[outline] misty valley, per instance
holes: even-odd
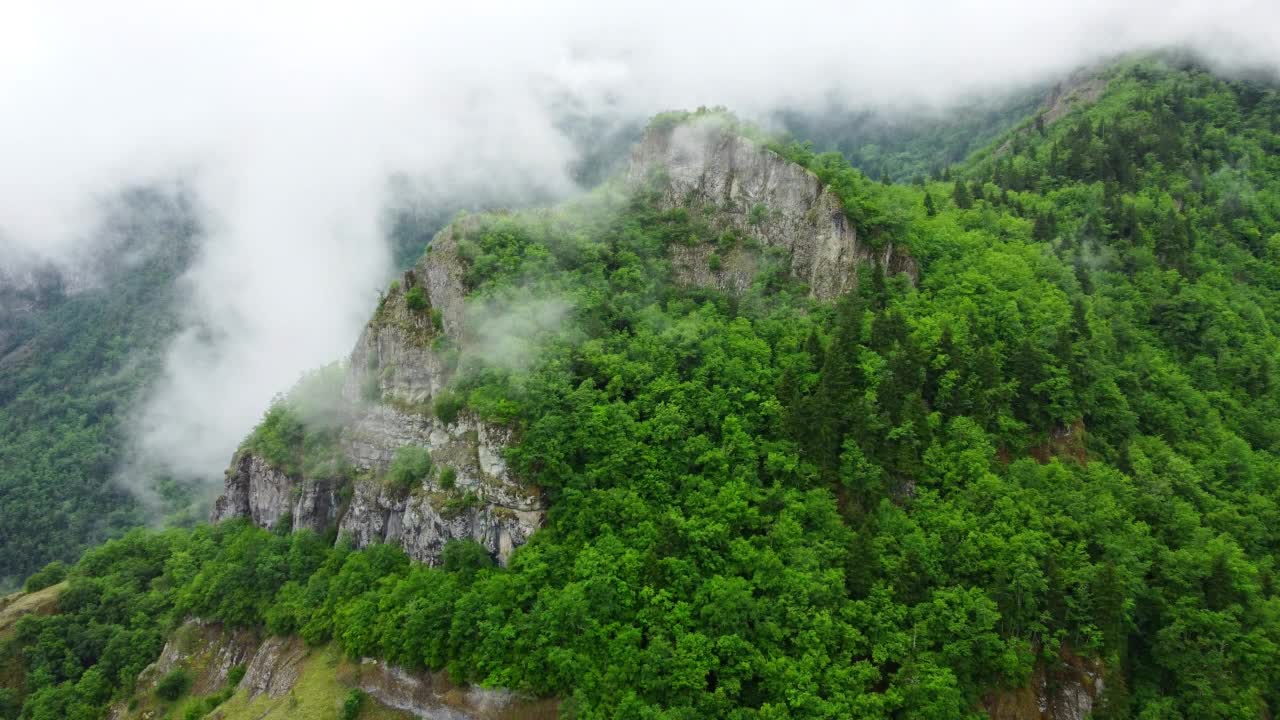
[[[306,172],[290,175],[282,207],[205,161],[181,182],[159,175],[96,195],[73,244],[28,247],[0,228],[0,720],[389,718],[648,720],[830,718],[1045,720],[1272,718],[1280,711],[1280,90],[1275,70],[1184,49],[1137,52],[1019,77],[992,93],[925,110],[831,100],[642,113],[549,92],[548,139],[521,125],[520,146],[447,133],[413,160],[447,166],[457,182],[383,173],[362,139],[324,159],[354,174],[376,203]],[[293,214],[305,232],[278,247],[269,240]],[[460,109],[454,125],[484,125]]]

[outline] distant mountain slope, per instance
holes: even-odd
[[[1025,89],[1011,94],[976,100],[950,108],[891,111],[861,110],[834,104],[820,111],[786,111],[778,113],[777,120],[791,136],[811,141],[817,151],[837,151],[846,156],[851,164],[873,179],[886,179],[896,182],[910,182],[916,179],[937,176],[949,166],[959,162],[1032,115],[1053,92],[1054,85]]]
[[[163,350],[176,327],[174,283],[194,253],[196,231],[189,212],[179,201],[146,190],[128,194],[113,210],[91,255],[71,270],[71,281],[52,267],[32,277],[43,284],[19,286],[13,277],[4,292],[11,298],[29,298],[24,304],[11,303],[8,315],[0,315],[0,479],[0,586],[11,587],[52,559],[72,560],[86,545],[148,521],[128,494],[108,482],[126,445],[125,412],[159,369]]]

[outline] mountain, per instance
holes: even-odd
[[[163,350],[177,328],[175,280],[188,265],[196,247],[197,229],[185,200],[150,189],[134,189],[113,202],[89,252],[62,265],[35,262],[16,265],[17,272],[0,273],[0,589],[10,589],[51,560],[73,560],[89,545],[147,522],[146,513],[129,494],[110,480],[127,448],[126,423],[131,404],[158,374]]]
[[[1185,62],[1137,58],[1084,75],[939,179],[898,186],[870,180],[840,155],[774,139],[722,112],[667,113],[652,120],[624,169],[586,196],[549,209],[463,215],[435,236],[421,260],[387,289],[349,359],[311,375],[271,408],[234,457],[210,526],[129,534],[32,577],[2,626],[0,717],[190,716],[361,715],[387,717],[413,694],[415,713],[477,718],[495,710],[442,701],[500,691],[503,712],[579,717],[1270,718],[1280,706],[1279,465],[1280,225],[1280,90],[1261,81],[1224,79]]]

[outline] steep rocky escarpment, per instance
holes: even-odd
[[[745,242],[719,243],[727,249],[708,242],[672,247],[672,262],[677,281],[739,293],[751,285],[764,262],[776,258],[787,264],[791,276],[809,286],[812,296],[828,301],[855,287],[859,265],[876,265],[892,275],[903,271],[914,279],[918,271],[911,257],[891,243],[877,249],[862,241],[838,199],[814,174],[727,127],[721,120],[713,116],[672,126],[656,125],[649,128],[633,152],[626,179],[634,187],[656,187],[664,208],[683,208],[708,218],[717,232]]]
[[[382,661],[366,659],[359,665],[353,683],[383,705],[411,713],[417,717],[456,720],[553,720],[558,717],[558,702],[554,699],[533,699],[505,689],[459,686],[450,681],[447,673],[409,671]]]
[[[237,454],[211,516],[216,521],[244,516],[260,527],[323,531],[335,528],[358,547],[381,542],[398,543],[415,560],[438,564],[445,544],[454,539],[475,539],[501,563],[541,525],[544,512],[541,494],[510,474],[502,453],[513,441],[513,429],[484,422],[468,412],[440,407],[440,396],[453,375],[457,344],[463,341],[463,273],[451,227],[441,232],[421,262],[392,286],[353,349],[341,390],[345,416],[335,442],[346,471],[342,477],[318,478],[287,472],[248,448]],[[409,488],[389,485],[384,478],[401,447],[428,448],[435,471]]]
[[[513,428],[498,426],[451,405],[449,388],[461,351],[474,342],[466,325],[468,266],[460,250],[461,240],[485,226],[482,217],[466,216],[439,232],[418,264],[391,286],[351,353],[341,392],[347,411],[336,442],[346,473],[335,479],[288,472],[247,449],[236,456],[212,516],[215,521],[245,516],[261,527],[337,531],[359,547],[382,542],[400,544],[412,558],[429,563],[440,562],[445,544],[454,539],[474,539],[502,563],[543,523],[544,498],[509,471],[502,454],[515,441]],[[671,267],[676,282],[739,292],[751,287],[766,267],[782,268],[820,300],[832,299],[854,288],[860,264],[916,276],[914,260],[890,242],[878,248],[862,241],[837,197],[812,173],[709,117],[670,126],[652,126],[634,151],[624,180],[630,189],[652,194],[658,210],[696,213],[710,237],[670,246]],[[407,488],[384,481],[400,449],[408,446],[429,449],[436,470]]]
[[[475,539],[502,563],[541,525],[544,510],[542,498],[536,489],[528,488],[509,472],[501,452],[512,443],[511,430],[481,422],[469,413],[462,413],[451,423],[388,405],[376,405],[352,425],[343,442],[351,461],[365,471],[387,467],[397,447],[415,445],[430,448],[434,462],[453,471],[452,487],[446,487],[438,475],[407,494],[386,484],[374,481],[357,482],[348,508],[338,529],[360,547],[376,542],[397,542],[416,560],[433,563],[439,560],[445,543],[454,539]]]
[[[338,509],[337,489],[333,481],[295,477],[275,468],[263,458],[250,452],[242,452],[237,454],[226,476],[223,495],[216,500],[210,519],[216,522],[239,517],[247,517],[260,527],[275,529],[284,521],[291,531],[306,529],[323,532],[334,524]]]

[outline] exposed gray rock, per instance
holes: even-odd
[[[249,517],[256,526],[272,529],[287,515],[292,530],[308,529],[322,532],[336,524],[338,501],[333,483],[327,480],[293,478],[274,468],[264,459],[252,453],[242,451],[236,457],[225,478],[223,495],[216,500],[210,519],[217,522],[237,517]]]
[[[418,717],[434,720],[552,720],[558,716],[558,703],[554,700],[540,700],[526,697],[508,690],[473,687],[460,687],[450,682],[446,674],[408,670],[373,659],[364,659],[359,669],[357,685],[373,698],[384,705],[408,712]]]
[[[1104,691],[1103,666],[1099,661],[1083,658],[1064,649],[1055,663],[1038,663],[1028,685],[1020,688],[1002,690],[991,694],[983,701],[984,708],[991,720],[1085,720],[1095,708]]]
[[[181,668],[189,674],[192,682],[190,691],[192,695],[207,695],[219,691],[227,685],[230,672],[233,667],[249,663],[258,651],[260,640],[256,631],[226,627],[220,624],[189,618],[169,637],[159,657],[139,673],[135,683],[135,694],[143,696],[152,694],[160,680],[171,671]],[[122,701],[111,707],[109,717],[119,720],[130,716],[128,704]],[[158,717],[161,712],[144,712],[140,717]]]
[[[458,235],[479,227],[479,217],[471,216],[458,219],[435,236],[426,252],[415,268],[415,272],[424,278],[432,305],[441,312],[444,333],[456,342],[462,337],[465,302],[464,266],[458,253]]]
[[[860,263],[878,264],[889,273],[905,272],[915,280],[917,273],[913,259],[889,245],[879,251],[860,241],[838,198],[812,173],[727,128],[721,119],[713,117],[665,128],[650,128],[633,152],[626,180],[635,188],[658,182],[662,206],[701,212],[714,219],[717,229],[730,229],[760,245],[761,252],[740,246],[722,256],[719,269],[712,267],[711,256],[717,250],[709,243],[672,247],[672,265],[678,281],[736,292],[749,287],[770,249],[782,255],[793,277],[808,284],[813,297],[830,300],[854,288]]]
[[[512,443],[511,430],[483,423],[465,413],[453,424],[379,405],[361,417],[343,438],[347,455],[358,468],[380,471],[390,463],[396,449],[409,444],[428,447],[437,466],[452,468],[456,473],[454,488],[441,487],[436,476],[406,495],[374,480],[358,482],[350,505],[339,529],[359,547],[375,542],[397,542],[416,560],[437,564],[445,543],[452,539],[475,539],[502,562],[541,525],[544,512],[540,494],[527,488],[511,475],[500,452]]]
[[[421,266],[418,271],[405,272],[398,288],[383,297],[373,318],[362,333],[350,357],[350,371],[343,390],[344,398],[353,403],[374,398],[409,404],[425,403],[448,382],[450,372],[440,355],[432,351],[432,343],[439,333],[432,320],[432,310],[440,311],[443,323],[444,313],[418,279],[426,272]],[[406,295],[415,288],[424,293],[430,304],[428,308],[414,310],[407,305]],[[422,262],[434,265],[434,258],[445,256],[432,253]],[[441,289],[440,294],[444,298],[448,294]]]
[[[458,322],[463,312],[462,275],[451,230],[442,231],[417,269],[404,275],[397,288],[385,297],[352,352],[342,394],[355,410],[340,432],[340,447],[345,458],[357,472],[346,509],[341,508],[335,482],[289,477],[247,451],[236,456],[212,515],[214,521],[246,516],[265,529],[275,527],[288,512],[292,528],[323,531],[336,526],[359,547],[378,542],[399,543],[411,557],[426,563],[439,563],[445,542],[456,539],[474,538],[502,563],[541,525],[544,513],[542,497],[510,473],[501,453],[514,442],[511,429],[484,423],[466,412],[449,425],[431,415],[431,402],[449,380],[451,369],[442,354],[431,349],[442,334],[452,342],[462,331]],[[387,487],[381,479],[400,447],[413,446],[429,448],[436,468],[450,468],[457,474],[453,488],[441,487],[438,474],[410,492]],[[427,295],[429,307],[410,308],[405,298],[415,287]],[[432,317],[439,310],[440,326]]]
[[[246,668],[240,687],[246,689],[250,697],[266,694],[272,697],[279,697],[289,692],[297,681],[308,653],[305,643],[298,637],[270,637],[258,647],[251,661]]]

